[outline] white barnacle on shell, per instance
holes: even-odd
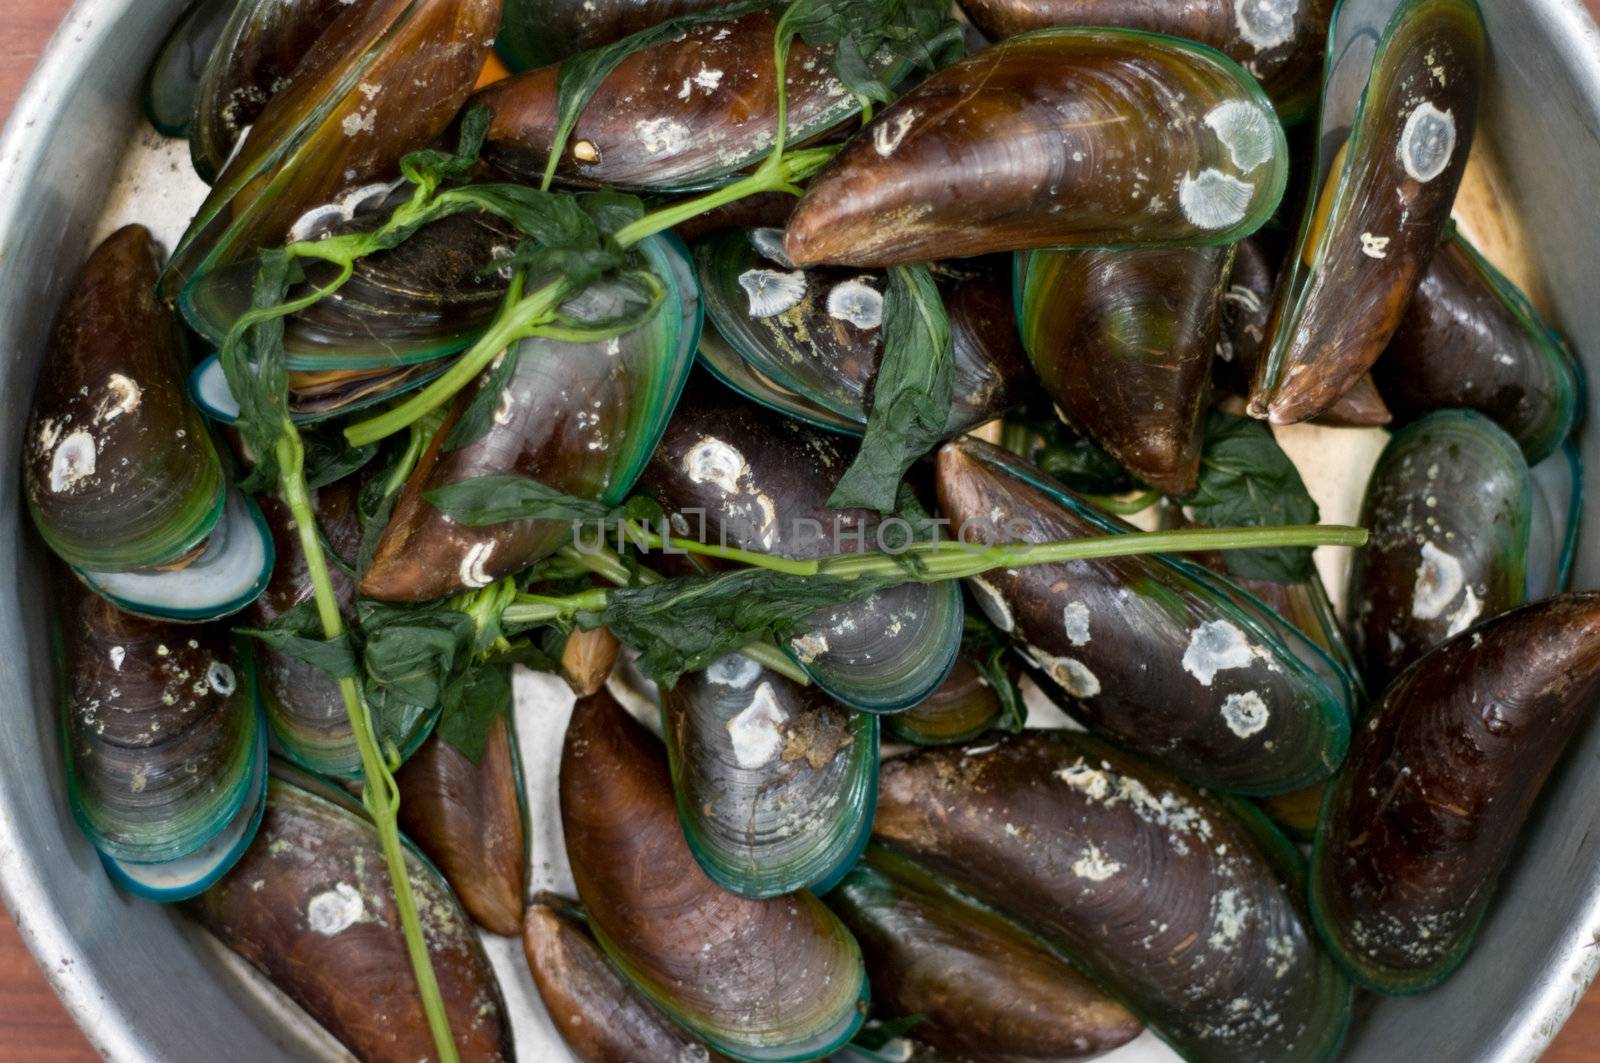
[[[896,150],[919,115],[915,108],[909,108],[890,117],[886,117],[872,127],[872,139],[875,152],[881,157],[888,157]]]
[[[749,304],[749,316],[758,319],[776,316],[799,304],[805,296],[807,287],[806,274],[802,271],[787,272],[761,269],[754,269],[743,272],[737,280],[746,293]]]
[[[459,576],[463,585],[472,589],[478,589],[488,586],[494,579],[486,570],[486,565],[495,550],[496,542],[492,539],[473,544],[461,561],[459,568]]]
[[[1246,217],[1254,195],[1254,185],[1213,168],[1207,168],[1197,175],[1187,174],[1180,179],[1178,199],[1183,213],[1190,223],[1203,230],[1221,230],[1236,225]]]
[[[830,316],[864,330],[876,329],[882,324],[883,308],[883,295],[859,278],[841,282],[830,290],[827,299],[827,308]]]
[[[1300,0],[1235,0],[1235,21],[1241,37],[1255,50],[1263,51],[1278,47],[1288,42],[1293,35]]]
[[[1239,100],[1228,100],[1209,111],[1204,120],[1227,150],[1234,166],[1242,173],[1248,174],[1272,159],[1277,149],[1277,121],[1253,103]]]
[[[1440,176],[1449,165],[1455,151],[1457,136],[1455,120],[1451,111],[1438,109],[1431,102],[1423,101],[1407,116],[1398,147],[1399,158],[1408,175],[1419,182],[1427,183]]]
[[[784,741],[781,726],[789,717],[778,704],[773,686],[764,681],[757,688],[746,708],[727,722],[726,727],[736,763],[743,769],[754,770],[768,763],[783,749]]]
[[[57,446],[52,456],[49,481],[51,491],[56,494],[63,494],[71,491],[84,480],[93,476],[96,470],[96,444],[93,436],[83,429],[78,429],[65,436]]]
[[[339,882],[331,889],[318,894],[310,899],[306,911],[307,923],[311,930],[323,936],[334,936],[361,921],[365,913],[364,901],[360,893],[347,883]]]
[[[692,482],[698,484],[711,483],[725,493],[733,494],[741,491],[741,481],[749,475],[749,466],[741,452],[730,444],[714,437],[706,436],[686,453],[681,463],[684,472]]]
[[[1233,734],[1241,738],[1247,738],[1263,730],[1269,721],[1270,713],[1259,693],[1254,690],[1227,695],[1221,708],[1221,714],[1225,723]]]

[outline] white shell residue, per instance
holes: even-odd
[[[1263,730],[1269,721],[1270,713],[1264,701],[1256,691],[1229,694],[1222,705],[1221,711],[1224,721],[1232,733],[1241,738],[1247,738]]]
[[[790,646],[802,666],[812,664],[816,659],[829,651],[830,645],[825,634],[821,632],[811,632],[791,640]]]
[[[1458,558],[1428,541],[1421,547],[1421,559],[1416,571],[1411,612],[1413,619],[1432,620],[1439,618],[1461,593],[1465,586],[1464,570]]]
[[[1300,0],[1235,0],[1235,22],[1242,38],[1256,50],[1261,51],[1281,46],[1292,38]]]
[[[130,414],[138,410],[142,397],[142,391],[137,382],[120,373],[111,373],[105,383],[105,393],[97,406],[94,417],[97,424],[112,421],[125,414]]]
[[[1101,685],[1097,677],[1082,661],[1066,656],[1052,656],[1032,647],[1028,647],[1024,650],[1037,666],[1045,670],[1057,684],[1071,696],[1082,699],[1091,698],[1101,694]]]
[[[778,315],[799,304],[805,296],[807,287],[806,274],[802,271],[785,272],[771,270],[751,269],[741,274],[737,281],[747,294],[750,317],[760,319]]]
[[[60,494],[68,492],[85,479],[93,476],[96,469],[96,446],[94,438],[85,430],[79,429],[68,434],[59,444],[53,454],[49,479],[50,488],[53,493]]]
[[[1106,856],[1095,846],[1091,844],[1073,864],[1071,868],[1077,877],[1097,882],[1106,881],[1122,869],[1123,865],[1119,862]]]
[[[778,704],[771,683],[763,682],[757,688],[748,706],[726,724],[736,762],[741,769],[755,770],[770,762],[782,750],[784,743],[781,727],[788,717]]]
[[[237,685],[235,672],[230,666],[223,662],[213,661],[208,668],[206,678],[208,684],[213,691],[224,697],[229,697],[235,692]]]
[[[1246,217],[1255,191],[1251,184],[1212,168],[1207,168],[1197,175],[1187,174],[1180,180],[1179,202],[1185,217],[1198,228],[1209,230],[1220,230],[1236,225]]]
[[[875,123],[872,128],[874,150],[881,157],[888,157],[896,150],[919,115],[915,108],[909,108],[887,120]]]
[[[719,685],[741,689],[750,685],[761,672],[761,665],[742,654],[733,653],[720,658],[707,667],[706,676],[709,681]]]
[[[685,124],[669,117],[658,117],[639,121],[634,126],[635,136],[650,155],[666,155],[683,151],[690,143],[690,130]]]
[[[1387,250],[1391,242],[1391,238],[1381,236],[1368,232],[1360,235],[1362,253],[1370,258],[1381,260],[1387,258]]]
[[[1204,120],[1228,151],[1234,165],[1245,175],[1272,159],[1277,146],[1276,121],[1253,104],[1238,100],[1229,100],[1209,111]]]
[[[1072,646],[1082,646],[1091,641],[1089,609],[1083,601],[1071,601],[1063,608],[1063,622],[1064,632]]]
[[[1260,652],[1252,647],[1239,627],[1226,620],[1207,621],[1193,630],[1182,660],[1182,666],[1204,686],[1210,687],[1217,673],[1224,670],[1249,667]]]
[[[340,882],[332,889],[316,895],[309,902],[306,912],[308,925],[314,932],[326,936],[335,936],[360,921],[365,914],[364,902],[359,892],[347,883]]]
[[[1015,624],[1010,608],[997,588],[982,576],[973,576],[968,579],[968,583],[973,589],[981,609],[987,618],[1002,632],[1009,633],[1014,630]]]
[[[460,563],[459,574],[462,583],[469,588],[478,589],[488,586],[494,579],[486,570],[486,564],[494,552],[496,545],[495,540],[485,540],[471,546]]]
[[[827,308],[830,316],[864,330],[876,329],[882,324],[883,306],[883,295],[859,278],[842,282],[831,289],[827,298]]]
[[[1407,118],[1398,147],[1399,157],[1408,175],[1418,181],[1426,183],[1440,176],[1449,165],[1455,150],[1457,136],[1455,122],[1452,112],[1438,109],[1430,102],[1425,101],[1415,108]]]
[[[741,490],[740,481],[749,475],[749,466],[738,449],[723,441],[708,435],[687,452],[682,461],[683,472],[696,484],[711,483],[725,493],[734,494]]]

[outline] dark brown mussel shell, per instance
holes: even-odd
[[[231,873],[188,907],[199,923],[263,974],[361,1060],[405,1062],[434,1058],[435,1048],[411,968],[390,879],[375,828],[353,800],[286,765],[275,763],[268,791],[266,815],[256,841]],[[443,879],[419,854],[407,848],[406,867],[450,1026],[463,1060],[513,1059],[511,1025],[496,978],[473,927]]]
[[[1589,718],[1600,692],[1600,593],[1563,595],[1516,609],[1449,640],[1403,673],[1368,715],[1324,805],[1312,864],[1311,902],[1317,925],[1332,950],[1360,983],[1383,993],[1406,993],[1426,989],[1445,978],[1464,960],[1534,801],[1572,736]]]
[[[562,60],[581,52],[608,45],[676,16],[719,6],[719,0],[591,0],[587,3],[573,3],[568,0],[505,0],[501,28],[496,40],[496,51],[512,70],[519,73]]]
[[[1256,812],[1208,794],[1087,735],[1058,731],[1006,736],[980,747],[924,750],[885,764],[873,837],[986,904],[1002,910],[1096,981],[1188,1060],[1328,1060],[1337,1050],[1348,1019],[1351,987],[1332,959],[1320,950],[1301,900],[1303,869],[1297,853]]]
[[[712,1048],[747,1060],[795,1060],[821,1057],[849,1040],[861,1024],[867,988],[859,947],[843,925],[812,894],[801,892],[764,900],[746,899],[724,891],[701,872],[684,840],[675,809],[666,755],[660,744],[605,692],[577,703],[566,734],[560,774],[561,816],[573,877],[596,940],[633,985],[684,1028]]]
[[[523,932],[524,951],[537,990],[559,1034],[581,1063],[641,1063],[645,1061],[680,1062],[722,1060],[666,1017],[621,975],[594,940],[582,920],[568,913],[560,899],[541,896],[527,909]]]
[[[874,847],[825,900],[860,942],[873,991],[875,1014],[885,1022],[920,1017],[907,1033],[932,1049],[957,1057],[1021,1063],[1083,1058],[1102,1053],[1134,1039],[1143,1028],[1138,1020],[1021,927],[996,912],[940,888],[928,871],[894,852]]]
[[[1476,0],[1376,0],[1366,4],[1344,4],[1334,16],[1321,114],[1317,172],[1296,252],[1280,285],[1265,348],[1251,396],[1251,414],[1282,424],[1308,420],[1326,411],[1371,368],[1394,333],[1446,229],[1474,135],[1486,56],[1484,28]]]
[[[606,77],[579,118],[556,169],[556,177],[570,183],[626,188],[667,190],[705,185],[759,160],[773,145],[776,132],[776,79],[773,51],[776,11],[762,10],[686,27],[680,36],[631,53]],[[486,88],[472,99],[494,114],[483,156],[510,174],[535,182],[544,174],[556,132],[559,63],[525,73]],[[831,50],[817,49],[797,38],[790,53],[786,73],[790,142],[800,142],[858,113],[860,103],[833,74]]]
[[[1452,234],[1435,256],[1392,339],[1373,372],[1395,412],[1409,421],[1441,408],[1471,408],[1486,415],[1515,437],[1531,464],[1542,460],[1570,435],[1579,416],[1580,380],[1578,367],[1568,350],[1518,289],[1459,234]]]
[[[784,256],[782,229],[760,228],[716,233],[694,248],[709,319],[718,334],[702,343],[702,363],[730,385],[756,401],[824,427],[859,434],[866,428],[883,348],[882,328],[887,278],[882,272],[823,267],[796,271]],[[931,270],[951,323],[954,364],[953,400],[945,432],[953,437],[996,417],[1021,401],[1032,381],[1014,323],[1009,259],[997,257],[932,265]],[[729,372],[715,345],[722,340],[745,365]],[[754,387],[744,382],[751,375],[771,382],[767,387]]]
[[[1202,246],[1113,251],[1046,251],[1017,255],[1017,314],[1027,355],[1064,421],[1099,444],[1137,478],[1176,498],[1192,494],[1198,478],[1213,355],[1216,349],[1224,289],[1234,261],[1231,246]]]
[[[285,241],[297,220],[348,190],[397,176],[399,160],[408,152],[428,145],[447,129],[471,91],[487,55],[500,15],[500,0],[373,0],[351,6],[319,37],[296,70],[290,85],[270,101],[222,172],[174,254],[162,279],[161,295],[173,300],[193,278]]]
[[[893,739],[918,745],[939,745],[965,741],[985,732],[998,722],[1005,707],[1000,697],[967,654],[963,653],[957,660],[945,682],[923,702],[903,712],[886,716],[885,723]]]
[[[1133,31],[1109,29],[1050,29],[1005,40],[930,76],[876,116],[814,179],[788,225],[785,249],[793,263],[883,266],[1044,247],[1115,247],[1233,243],[1254,231],[1275,211],[1286,185],[1288,157],[1283,130],[1258,83],[1230,60],[1202,45]]]
[[[1286,120],[1295,120],[1314,103],[1334,0],[1203,0],[1199,3],[1168,3],[1145,0],[962,0],[961,7],[983,34],[992,40],[1053,26],[1115,26],[1166,34],[1202,42],[1227,54],[1260,80]]]
[[[668,290],[658,310],[644,323],[615,339],[587,342],[539,338],[525,340],[503,356],[516,360],[502,383],[492,368],[461,394],[406,484],[359,587],[363,596],[389,602],[424,602],[483,587],[530,565],[572,540],[571,521],[528,519],[476,527],[451,520],[425,497],[435,489],[494,474],[531,477],[566,494],[620,504],[627,496],[665,428],[690,369],[699,329],[700,305],[686,251],[660,237],[642,245],[646,262]],[[647,304],[643,290],[622,277],[598,283],[564,305],[564,313],[581,321],[615,320],[635,315]],[[482,388],[500,387],[491,422],[479,439],[452,442],[453,431]]]
[[[146,76],[142,101],[145,115],[158,132],[167,137],[184,138],[190,136],[199,84],[222,31],[236,5],[236,0],[191,0],[163,43]]]
[[[197,172],[209,185],[222,171],[242,135],[258,120],[269,101],[283,90],[322,34],[351,6],[350,0],[239,0],[212,47],[197,89],[190,133],[191,157]]]
[[[967,582],[990,619],[1065,697],[1068,712],[1194,783],[1230,792],[1261,795],[1297,790],[1332,775],[1347,748],[1352,691],[1342,669],[1304,636],[1247,595],[1194,564],[1158,555],[996,570]],[[964,542],[1051,542],[1131,531],[1005,451],[967,437],[945,445],[939,454],[937,480],[941,513],[959,528]]]
[[[827,499],[854,457],[847,437],[795,421],[747,402],[703,376],[690,385],[639,485],[663,506],[680,535],[801,560],[874,549],[890,539],[883,516],[864,509],[827,509]],[[813,630],[791,641],[787,650],[825,692],[856,710],[895,713],[922,702],[944,681],[960,649],[964,613],[958,585],[948,582],[893,586],[856,602],[819,608],[812,616]]]
[[[527,836],[521,773],[509,710],[492,723],[477,763],[439,735],[432,736],[394,774],[400,793],[400,826],[450,883],[472,920],[494,933],[510,937],[520,933],[526,894]]]

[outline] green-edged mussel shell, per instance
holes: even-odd
[[[827,268],[794,270],[782,253],[782,229],[752,229],[717,232],[696,246],[695,257],[710,324],[748,366],[748,372],[845,423],[855,435],[865,431],[883,345],[882,326],[887,277],[880,271]],[[952,437],[993,419],[1021,400],[1031,380],[1013,321],[1009,264],[1002,259],[982,259],[931,266],[951,322],[954,364],[953,401],[945,432]],[[757,400],[783,410],[779,403],[762,394]]]
[[[647,323],[618,338],[591,343],[539,338],[524,340],[507,356],[516,358],[487,434],[452,451],[444,448],[455,422],[474,398],[476,388],[464,391],[405,487],[360,587],[363,596],[397,602],[430,601],[483,586],[536,562],[572,539],[572,523],[565,520],[523,520],[482,527],[455,523],[425,500],[426,492],[491,474],[528,476],[564,493],[617,505],[627,498],[665,430],[692,366],[701,320],[701,304],[686,250],[671,237],[656,237],[641,246],[645,261],[667,289],[660,307]],[[638,287],[617,279],[597,283],[566,305],[563,312],[580,320],[612,320],[640,298]],[[479,388],[493,379],[492,371],[480,378]]]
[[[435,1047],[411,970],[389,874],[376,829],[353,798],[276,761],[268,789],[266,814],[255,843],[229,875],[188,907],[199,923],[270,980],[359,1059],[400,1062],[435,1058]],[[477,934],[443,878],[408,844],[403,851],[409,880],[450,1027],[463,1060],[508,1060],[514,1058],[510,1022],[499,986]]]
[[[803,891],[763,900],[744,898],[724,891],[701,872],[684,839],[673,800],[667,758],[660,744],[605,692],[577,703],[566,733],[560,772],[560,806],[568,856],[594,937],[630,982],[685,1029],[714,1049],[747,1061],[809,1060],[824,1055],[847,1042],[860,1027],[867,999],[867,984],[859,947],[844,926],[812,895]]]
[[[1518,289],[1459,234],[1452,234],[1435,256],[1398,328],[1373,372],[1389,406],[1407,421],[1444,408],[1471,408],[1487,415],[1515,438],[1532,464],[1546,458],[1571,434],[1579,414],[1580,371],[1570,352]]]
[[[25,495],[35,526],[48,546],[75,568],[122,571],[176,564],[197,551],[216,525],[224,509],[225,481],[221,462],[199,414],[185,396],[180,335],[171,314],[154,296],[159,252],[147,229],[133,225],[112,235],[90,257],[60,316],[40,370],[24,444]]]
[[[513,722],[513,705],[507,704],[504,713],[492,722],[479,760],[475,763],[443,737],[435,734],[394,773],[400,794],[399,823],[406,834],[442,873],[475,923],[494,933],[513,938],[521,932],[528,880],[528,834],[523,781]]]
[[[1319,929],[1334,953],[1360,983],[1382,993],[1406,993],[1426,989],[1447,977],[1464,959],[1542,785],[1600,697],[1600,593],[1562,595],[1515,609],[1451,639],[1405,670],[1358,728],[1349,757],[1328,792],[1319,826],[1311,870],[1311,904]]]
[[[131,865],[163,864],[194,854],[220,835],[248,801],[258,747],[264,743],[250,669],[235,654],[225,629],[215,626],[187,626],[144,619],[124,612],[64,576],[55,585],[61,609],[56,633],[63,733],[69,803],[82,830],[106,857]]]
[[[574,184],[663,191],[707,185],[758,161],[770,151],[776,131],[776,79],[773,50],[777,11],[763,9],[686,28],[680,36],[631,53],[606,76],[578,120],[555,171],[558,179]],[[557,124],[557,94],[562,65],[557,63],[504,80],[480,91],[472,101],[487,107],[493,115],[484,157],[498,167],[525,180],[537,181],[545,171]],[[858,114],[861,104],[833,74],[832,50],[815,48],[799,37],[790,50],[786,72],[789,143],[801,143]],[[904,71],[877,69],[881,80],[892,85]]]
[[[522,72],[555,63],[576,54],[619,41],[635,33],[682,14],[714,8],[726,0],[591,0],[587,3],[573,3],[568,0],[505,0],[501,29],[496,41],[496,50],[511,70]]]
[[[1029,359],[1063,419],[1103,447],[1136,477],[1175,498],[1193,494],[1198,479],[1213,356],[1216,350],[1223,296],[1235,257],[1231,245],[1111,251],[1045,251],[1017,255],[1017,318]]]
[[[886,520],[873,511],[827,509],[826,501],[854,455],[845,437],[794,421],[747,402],[702,376],[689,388],[639,486],[662,504],[682,534],[793,559],[809,559],[876,548]],[[815,628],[791,642],[787,650],[825,692],[855,709],[871,712],[898,712],[921,702],[944,681],[960,649],[963,615],[959,586],[949,583],[900,585],[847,605],[820,608],[812,617]]]
[[[146,76],[142,101],[146,117],[161,135],[181,138],[190,136],[199,86],[207,65],[237,0],[191,0],[159,51]]]
[[[193,92],[189,135],[192,161],[198,175],[209,184],[215,182],[242,137],[259,118],[273,97],[285,89],[316,42],[351,4],[351,0],[231,0],[223,6],[226,24],[212,31],[215,35],[201,60],[204,64]]]
[[[1240,794],[1265,795],[1300,789],[1332,775],[1347,749],[1352,690],[1343,669],[1300,633],[1242,591],[1194,564],[1158,555],[994,571],[968,581],[987,615],[1070,702],[1066,706],[1078,719],[1197,784]],[[969,542],[1047,542],[1125,532],[1131,527],[1104,515],[1011,454],[968,437],[945,445],[937,459],[940,508]]]
[[[1313,1061],[1330,1059],[1338,1049],[1350,1013],[1350,985],[1331,958],[1320,949],[1302,902],[1303,865],[1297,853],[1257,812],[1206,793],[1087,735],[1053,730],[1002,737],[981,747],[926,749],[884,765],[874,837],[973,897],[1009,915],[1088,975],[1188,1060],[1233,1063],[1239,1059]]]
[[[1148,0],[962,0],[961,8],[990,41],[1053,26],[1115,26],[1166,34],[1202,42],[1227,54],[1257,77],[1287,122],[1299,118],[1314,105],[1330,17],[1337,0],[1205,0],[1183,3],[1153,3]]]
[[[1030,248],[1227,244],[1251,234],[1275,212],[1286,185],[1289,161],[1282,127],[1258,83],[1237,64],[1202,44],[1128,30],[1075,28],[1042,30],[1007,39],[932,75],[882,111],[813,180],[788,225],[785,248],[793,263],[883,266]]]
[[[890,715],[884,721],[892,738],[917,745],[938,745],[965,741],[985,732],[998,721],[1004,707],[998,695],[964,652],[957,660],[946,680],[924,701],[903,712]]]
[[[680,821],[691,852],[704,872],[721,887],[745,897],[771,897],[806,888],[825,893],[856,860],[868,838],[876,793],[879,726],[877,716],[849,711],[814,687],[803,687],[739,654],[731,654],[661,692],[663,730]]]
[[[1137,1019],[1023,928],[998,913],[943,888],[926,869],[891,851],[874,846],[825,900],[861,943],[879,1019],[890,1021],[918,1018],[908,1032],[920,1042],[959,1059],[1054,1060],[1091,1057],[1132,1040],[1143,1028]]]
[[[298,219],[349,190],[397,176],[399,160],[410,151],[428,146],[452,123],[480,73],[500,16],[500,0],[373,0],[348,7],[308,51],[289,86],[269,102],[223,171],[176,250],[162,279],[161,295],[173,300],[193,278],[285,242]]]
[[[1307,420],[1327,410],[1370,369],[1397,329],[1444,233],[1473,139],[1486,58],[1485,31],[1476,0],[1347,0],[1334,15],[1322,107],[1317,171],[1295,255],[1281,284],[1251,399],[1251,413],[1281,424]]]

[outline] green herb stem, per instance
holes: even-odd
[[[359,686],[353,677],[340,678],[339,686],[362,763],[364,778],[362,801],[375,823],[391,881],[396,907],[422,1003],[441,1063],[457,1063],[459,1058],[428,948],[422,932],[397,823],[400,798],[396,783],[381,751]],[[317,610],[325,639],[339,639],[344,633],[344,623],[328,567],[304,473],[304,449],[294,425],[286,419],[276,450],[282,497],[293,515],[314,591]]]
[[[1124,516],[1134,515],[1142,512],[1158,502],[1162,496],[1159,491],[1148,490],[1129,497],[1089,495],[1087,500],[1096,507],[1107,513]]]

